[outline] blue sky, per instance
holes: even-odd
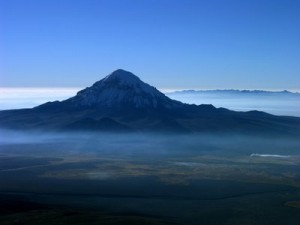
[[[116,69],[121,68],[131,71],[147,82],[159,88],[180,89],[192,88],[203,89],[223,88],[248,89],[300,89],[300,1],[296,0],[177,0],[56,0],[0,0],[0,86],[13,87],[61,87],[72,86],[81,87],[88,86]]]

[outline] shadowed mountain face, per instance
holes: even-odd
[[[280,117],[257,111],[243,112],[245,113],[232,111],[222,108],[216,108],[211,105],[192,105],[186,104],[170,99],[155,88],[145,83],[132,73],[119,69],[89,87],[78,92],[76,96],[63,101],[49,102],[32,109],[8,110],[0,112],[0,127],[4,128],[23,129],[79,130],[124,131],[160,131],[183,132],[221,132],[258,133],[297,135],[300,133],[300,118],[294,117]]]

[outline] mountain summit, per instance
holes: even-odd
[[[119,69],[93,84],[93,85],[78,92],[75,96],[63,101],[48,102],[37,107],[30,109],[12,110],[0,111],[0,128],[22,129],[67,130],[71,131],[78,130],[119,132],[132,131],[148,131],[155,132],[159,131],[178,132],[218,132],[267,134],[296,135],[300,135],[300,118],[296,117],[290,117],[276,116],[261,112],[256,111],[242,112],[237,112],[222,108],[216,108],[211,105],[191,105],[182,103],[169,98],[155,88],[142,81],[136,76],[130,72]]]
[[[117,69],[119,70],[115,70],[115,71],[108,75],[103,79],[102,80],[106,82],[117,82],[120,84],[132,86],[134,86],[139,83],[142,82],[139,77],[138,77],[132,73],[122,69]]]
[[[155,88],[147,84],[142,81],[136,76],[130,72],[120,69],[119,69],[97,82],[92,85],[92,86],[78,92],[76,96],[65,101],[68,104],[79,107],[87,107],[110,108],[160,108],[171,107],[175,105],[180,103],[170,99],[160,92]]]

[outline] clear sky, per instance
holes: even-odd
[[[4,0],[0,0],[0,86],[12,87],[25,86],[45,87],[88,86],[119,67],[133,72],[143,80],[159,88],[182,89],[202,88],[207,89],[215,88],[256,89],[300,89],[300,0],[147,0]]]

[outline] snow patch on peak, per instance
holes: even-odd
[[[106,76],[102,81],[105,83],[117,82],[118,84],[125,85],[135,85],[141,82],[142,82],[139,78],[130,72],[120,69],[119,69]]]

